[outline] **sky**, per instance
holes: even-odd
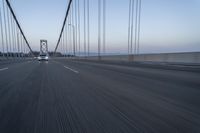
[[[200,0],[142,0],[141,28],[140,41],[140,53],[158,53],[179,52],[183,52],[200,51]],[[39,50],[40,39],[44,39],[48,40],[49,50],[54,50],[58,39],[64,18],[67,8],[68,0],[10,0],[12,6],[24,32],[33,50]],[[128,36],[128,14],[129,0],[106,0],[107,5],[106,18],[106,51],[109,53],[126,53],[128,48],[127,40]],[[96,52],[98,45],[98,32],[97,28],[98,20],[98,10],[97,6],[98,0],[90,0],[90,21],[91,37],[91,51]],[[81,4],[81,14],[83,17],[83,0],[80,0]],[[81,44],[83,47],[83,38],[81,38]],[[81,22],[84,20],[81,16]],[[80,34],[83,36],[83,33]]]

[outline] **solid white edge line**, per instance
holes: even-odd
[[[64,66],[65,68],[73,72],[78,74],[79,72],[73,69],[66,66]]]
[[[4,68],[0,69],[0,71],[3,71],[9,69],[7,68]]]

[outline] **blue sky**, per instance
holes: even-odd
[[[194,51],[200,51],[200,0],[142,0],[141,30],[141,47],[140,51],[143,53],[173,52]],[[52,50],[54,49],[58,38],[65,14],[67,7],[68,0],[11,0],[12,5],[16,14],[29,41],[33,50],[39,50],[39,43],[40,39],[47,39],[49,44],[49,49]],[[128,14],[129,0],[107,0],[107,32],[106,30],[107,37],[106,44],[108,52],[123,53],[127,52],[127,43]],[[90,0],[91,4],[90,10],[91,12],[91,48],[94,53],[97,49],[97,36],[98,38],[97,29],[97,4],[98,0]],[[81,3],[81,11],[83,6]],[[84,0],[79,0],[82,2]]]

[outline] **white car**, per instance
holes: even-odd
[[[38,61],[48,61],[49,58],[47,54],[42,54],[38,56]]]

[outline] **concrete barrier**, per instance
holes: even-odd
[[[129,61],[136,62],[157,62],[174,63],[190,63],[199,64],[200,62],[200,52],[187,52],[183,53],[169,53],[153,54],[149,54],[131,55],[119,55],[103,56],[99,57],[97,56],[87,57],[86,59],[90,60],[94,60],[111,61],[120,61],[125,62]],[[83,57],[79,59],[85,59]]]
[[[163,62],[180,63],[200,63],[200,52],[191,52],[189,53],[172,53],[156,54],[149,54],[137,55],[133,57],[133,61],[140,61],[157,62]]]
[[[9,58],[4,57],[0,57],[0,65],[4,64],[17,63],[26,61],[33,60],[33,58],[28,58],[30,57],[24,58],[17,58],[7,57]]]

